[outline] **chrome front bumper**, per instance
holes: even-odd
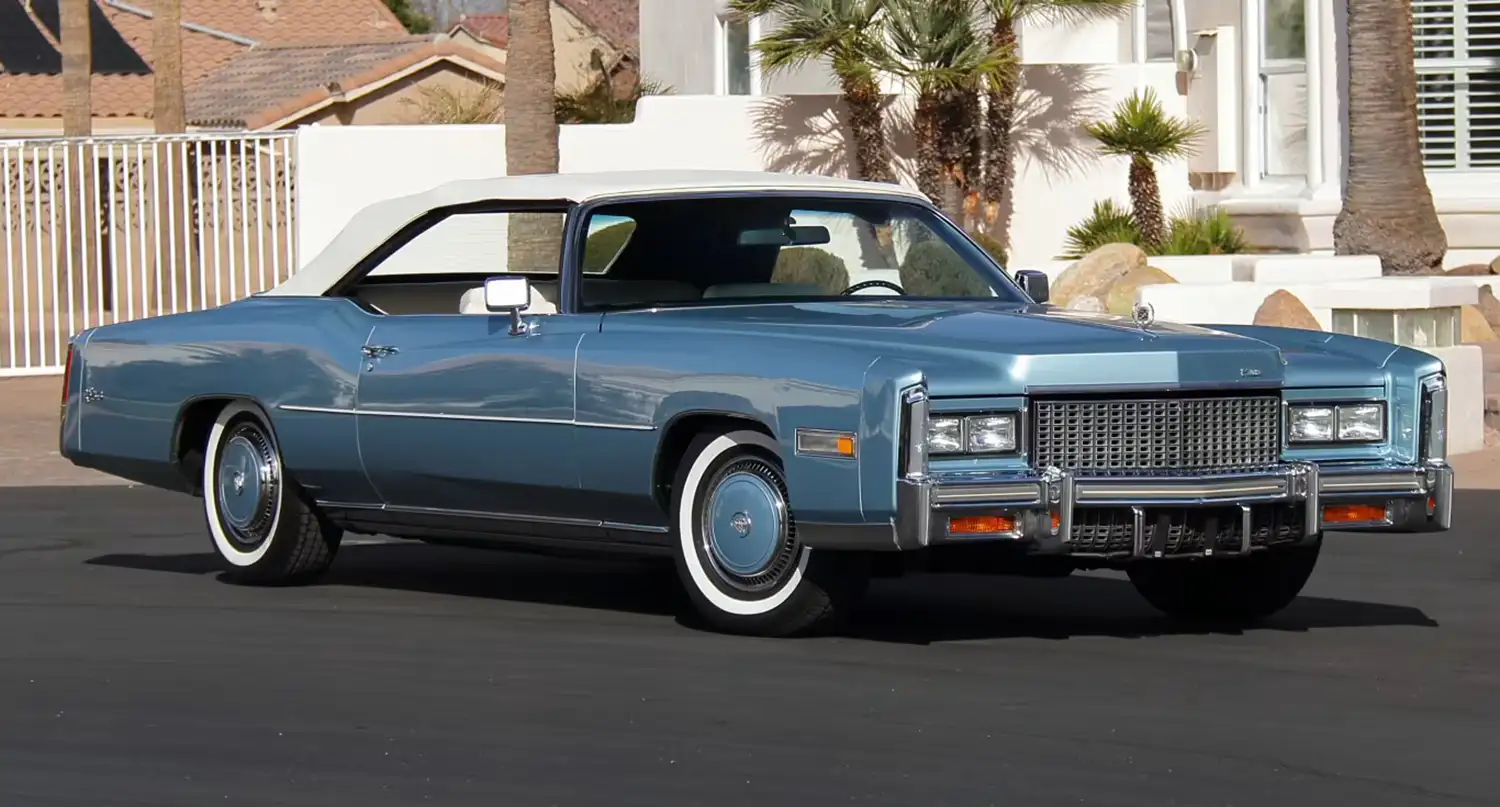
[[[1128,508],[1134,512],[1135,532],[1131,554],[1142,557],[1162,557],[1143,537],[1153,508],[1236,508],[1240,520],[1238,553],[1251,553],[1252,518],[1259,506],[1300,505],[1302,540],[1313,540],[1326,529],[1420,532],[1450,529],[1454,481],[1452,469],[1444,463],[1409,466],[1290,463],[1264,472],[1217,476],[1105,477],[1074,476],[1058,471],[1022,474],[947,473],[939,476],[911,475],[898,480],[894,543],[899,550],[978,541],[1029,541],[1040,549],[1075,554],[1102,554],[1077,551],[1073,546],[1074,523],[1090,508]],[[1002,532],[957,534],[949,528],[953,518],[992,514],[1010,519],[1015,527]],[[1378,507],[1384,516],[1360,521],[1340,520],[1330,526],[1324,508],[1338,505],[1364,505],[1367,513]],[[1222,550],[1210,549],[1198,554],[1227,554]]]

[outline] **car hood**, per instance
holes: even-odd
[[[758,332],[785,338],[862,345],[894,358],[906,358],[926,370],[935,395],[994,394],[998,373],[1005,388],[1020,392],[1067,388],[1159,388],[1296,386],[1300,371],[1288,366],[1288,356],[1268,341],[1202,326],[1157,322],[1143,328],[1127,317],[1037,305],[1012,305],[983,300],[940,303],[884,298],[865,301],[788,302],[658,310],[645,315],[653,327],[727,332]],[[1378,365],[1300,344],[1295,352],[1325,379],[1336,374],[1338,385],[1363,386],[1384,383]],[[609,317],[605,329],[627,320]]]

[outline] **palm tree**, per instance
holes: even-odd
[[[181,0],[153,0],[152,70],[154,81],[153,115],[155,132],[159,134],[181,133],[186,131],[181,31]]]
[[[983,167],[983,197],[986,203],[984,219],[992,224],[1002,210],[1010,210],[1014,179],[1014,159],[1012,142],[1020,85],[1020,53],[1018,27],[1025,20],[1045,20],[1051,22],[1068,22],[1093,18],[1126,16],[1136,6],[1136,0],[984,0],[990,23],[991,46],[1005,57],[1008,66],[986,85],[985,144]],[[994,228],[1003,244],[1008,244],[1009,221]]]
[[[187,147],[168,142],[158,144],[154,154],[156,185],[161,195],[160,222],[157,229],[156,260],[163,266],[159,275],[166,283],[176,283],[179,297],[172,297],[170,291],[163,295],[163,300],[186,299],[191,293],[190,274],[195,263],[192,259],[191,219],[188,212],[195,200],[194,183],[186,181],[189,152]],[[152,68],[154,89],[153,110],[154,131],[158,134],[178,134],[186,131],[181,25],[181,0],[153,0]],[[179,271],[171,271],[174,261]]]
[[[860,179],[883,182],[896,182],[887,147],[884,128],[883,98],[875,65],[883,60],[882,27],[883,0],[731,0],[730,9],[750,17],[774,17],[778,27],[755,44],[762,67],[769,75],[819,59],[828,59],[839,82],[854,141],[854,163]]]
[[[64,135],[70,137],[83,137],[92,134],[91,87],[92,49],[90,19],[92,0],[62,0],[60,11],[60,33],[63,75]]]
[[[1350,61],[1348,99],[1349,134],[1347,168],[1342,207],[1332,230],[1337,254],[1378,254],[1386,274],[1440,273],[1447,243],[1424,172],[1417,123],[1413,22],[1410,3],[1395,3],[1388,0],[1348,0],[1348,29]]]
[[[559,169],[559,132],[555,109],[556,68],[554,43],[550,15],[550,0],[511,0],[509,7],[509,47],[507,59],[504,121],[507,173],[511,175],[554,173]],[[510,214],[508,222],[509,264],[510,270],[552,268],[559,266],[563,222],[560,214],[542,213],[538,214]]]
[[[672,88],[654,81],[637,76],[628,94],[623,96],[617,91],[614,79],[604,62],[602,52],[596,48],[591,51],[590,65],[597,79],[585,88],[557,93],[555,100],[556,113],[559,124],[620,124],[633,122],[637,103],[642,96],[671,93]]]
[[[1086,131],[1101,143],[1105,152],[1130,157],[1129,189],[1134,217],[1143,242],[1149,245],[1162,244],[1166,230],[1162,202],[1154,162],[1165,159],[1180,159],[1195,153],[1197,141],[1207,130],[1200,122],[1168,116],[1164,111],[1154,90],[1148,87],[1144,92],[1137,91],[1119,103],[1112,118],[1085,124]]]
[[[983,85],[994,80],[1010,63],[978,26],[979,0],[890,0],[888,7],[889,51],[881,66],[912,84],[918,93],[912,122],[917,145],[917,186],[955,220],[962,221],[965,194],[978,182],[980,140],[978,93]]]

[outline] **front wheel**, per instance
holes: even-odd
[[[1195,561],[1145,561],[1127,567],[1128,577],[1142,596],[1154,607],[1172,616],[1191,619],[1247,623],[1265,618],[1285,608],[1299,595],[1315,568],[1321,549],[1321,543],[1315,545],[1281,548],[1260,552],[1244,558]]]
[[[265,585],[298,584],[317,576],[329,567],[341,542],[342,532],[321,518],[284,468],[275,434],[263,412],[250,402],[234,401],[222,409],[210,431],[205,451],[202,485],[205,514],[215,550],[228,567],[229,576],[242,582]]]
[[[725,434],[704,434],[694,440],[677,471],[672,496],[673,529],[677,571],[697,611],[718,631],[765,636],[791,636],[829,628],[857,603],[869,580],[863,556],[815,551],[798,542],[795,516],[774,440],[760,432],[736,431]]]

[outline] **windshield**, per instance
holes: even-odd
[[[602,205],[593,209],[588,218],[580,300],[585,310],[615,310],[656,306],[766,302],[766,298],[789,300],[820,300],[855,295],[898,295],[926,300],[980,298],[1022,303],[1027,299],[992,259],[943,217],[922,206],[897,200],[824,198],[793,196],[670,199]]]

